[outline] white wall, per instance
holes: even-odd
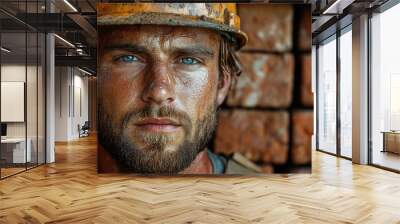
[[[25,78],[26,70],[25,65],[11,64],[7,65],[2,65],[1,68],[1,81],[18,81],[25,82]],[[7,123],[7,137],[25,137],[25,122],[10,122],[12,123]],[[1,108],[3,110],[7,108]]]
[[[85,121],[88,121],[88,77],[75,68],[69,67],[56,67],[56,75],[55,108],[55,141],[67,141],[79,138],[78,128],[78,124],[83,125]]]
[[[70,77],[69,76],[69,68],[65,67],[56,67],[55,70],[55,141],[68,141],[68,127],[69,129],[68,120],[69,115],[68,112],[69,104],[68,102],[69,98],[68,94],[69,90]]]

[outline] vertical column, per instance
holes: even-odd
[[[353,49],[352,60],[353,65],[352,70],[353,75],[352,84],[352,89],[353,99],[352,104],[353,108],[352,115],[352,155],[354,163],[363,164],[368,164],[368,88],[368,15],[365,14],[353,19],[352,51]]]
[[[340,86],[341,80],[341,76],[340,49],[340,39],[341,33],[339,25],[337,23],[336,40],[336,155],[338,156],[342,156],[341,149],[341,112],[340,114],[341,108],[341,94],[340,96],[341,90]]]
[[[311,59],[312,67],[312,90],[314,106],[313,114],[313,126],[312,145],[312,150],[316,150],[316,145],[317,139],[316,141],[317,125],[316,121],[317,113],[317,102],[316,97],[317,91],[316,92],[317,81],[316,79],[317,65],[316,59],[317,61],[316,53],[317,55],[317,48],[314,44],[312,47],[312,61]]]
[[[55,47],[54,34],[48,33],[46,36],[46,163],[50,163],[55,161],[55,147],[54,143],[55,129]],[[54,12],[54,7],[51,1],[46,1],[47,12]]]

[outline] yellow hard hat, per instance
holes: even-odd
[[[130,25],[147,24],[160,25],[183,26],[207,28],[219,31],[236,44],[237,51],[247,43],[247,36],[244,32],[240,30],[240,18],[238,17],[235,3],[97,3],[97,26],[120,25]]]

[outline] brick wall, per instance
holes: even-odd
[[[213,147],[215,152],[229,156],[238,151],[261,166],[266,173],[311,172],[311,136],[313,132],[313,95],[311,91],[311,18],[310,5],[239,4],[238,9],[243,31],[247,33],[249,38],[248,44],[238,55],[243,65],[243,72],[232,89],[219,114],[219,123],[216,133]]]

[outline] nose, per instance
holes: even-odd
[[[176,99],[175,92],[175,85],[174,81],[168,71],[167,66],[161,65],[156,65],[145,74],[145,86],[143,90],[142,96],[142,100],[147,103],[154,103],[159,105],[163,105],[172,103]]]

